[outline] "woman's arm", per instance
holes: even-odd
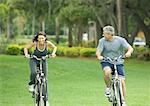
[[[48,41],[47,40],[47,44],[48,48],[53,48],[52,57],[55,57],[56,55],[57,48],[52,42]]]
[[[32,43],[26,45],[24,49],[24,53],[26,58],[29,58],[30,55],[28,54],[28,50],[34,46],[35,46],[35,43],[32,42]]]

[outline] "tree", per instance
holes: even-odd
[[[4,33],[6,30],[6,26],[5,21],[7,20],[7,16],[8,6],[6,4],[2,3],[0,5],[0,34]]]
[[[13,27],[13,20],[18,11],[16,10],[13,4],[13,1],[9,0],[1,2],[4,4],[1,4],[1,5],[2,8],[0,9],[4,9],[6,14],[4,15],[7,17],[5,17],[7,21],[7,38],[10,39],[14,38]]]
[[[70,5],[68,6],[63,8],[60,12],[59,16],[61,19],[61,21],[65,23],[69,28],[71,30],[72,27],[73,29],[73,26],[77,26],[74,28],[77,28],[78,33],[77,34],[78,38],[77,36],[78,40],[78,45],[81,45],[82,37],[83,30],[84,26],[85,26],[88,24],[88,20],[93,17],[92,16],[90,9],[90,8],[87,7],[82,5]],[[70,39],[69,42],[69,46],[72,46],[72,42],[71,40],[73,39]],[[69,38],[73,38],[70,36],[72,36],[70,32],[70,35],[68,35]]]
[[[133,36],[131,42],[132,40],[131,44],[132,43],[134,38],[137,34],[139,30],[140,30],[144,31],[146,39],[146,42],[149,47],[150,47],[150,35],[149,37],[150,31],[150,20],[149,22],[150,18],[149,18],[150,16],[149,11],[150,3],[149,5],[149,0],[145,0],[144,2],[141,0],[135,1],[137,0],[131,0],[133,1],[128,0],[127,3],[126,7],[130,16],[131,16],[131,19],[134,20],[134,21],[136,24],[133,29],[134,31],[135,29],[135,33],[131,36]],[[149,21],[144,21],[147,20]]]

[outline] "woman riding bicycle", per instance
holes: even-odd
[[[56,56],[56,53],[55,55],[57,48],[52,42],[48,41],[47,42],[46,34],[44,32],[40,32],[38,33],[37,33],[35,37],[33,39],[31,43],[27,44],[27,45],[24,49],[24,53],[26,58],[30,58],[29,52],[28,52],[30,48],[34,48],[34,50],[33,55],[37,56],[39,58],[43,57],[41,56],[46,56],[48,53],[48,48],[53,48],[53,50],[51,56],[52,58]],[[30,65],[30,78],[29,87],[29,91],[32,92],[34,91],[34,87],[36,74],[37,65],[39,64],[39,61],[33,58],[31,58],[29,63]],[[48,69],[47,62],[46,60],[42,62],[42,68],[46,78],[47,80],[47,71]],[[49,102],[48,104],[48,96],[46,99],[46,103],[47,105],[45,106],[48,106]]]
[[[111,26],[105,26],[103,29],[103,35],[104,37],[99,40],[99,44],[98,45],[96,54],[98,59],[103,61],[101,63],[104,74],[104,80],[106,84],[106,87],[105,96],[109,97],[111,93],[110,88],[110,84],[111,86],[110,81],[111,83],[110,76],[111,73],[113,69],[114,70],[113,64],[110,63],[103,60],[105,58],[103,57],[108,57],[112,59],[116,57],[119,57],[120,55],[124,55],[124,53],[125,51],[125,57],[130,57],[132,52],[133,52],[133,49],[127,42],[124,38],[117,36],[113,36],[115,35],[115,31],[113,27]],[[121,77],[122,79],[122,81],[123,93],[125,99],[125,81],[124,68],[123,61],[124,63],[123,59],[119,59],[121,60],[117,61],[117,70],[120,78]],[[122,106],[126,106],[125,104],[125,100],[123,100],[123,102]],[[126,50],[127,50],[126,53],[125,50]]]

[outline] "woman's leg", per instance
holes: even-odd
[[[29,85],[31,85],[35,84],[36,70],[37,66],[35,60],[34,59],[30,59],[29,66],[30,64],[30,80]]]

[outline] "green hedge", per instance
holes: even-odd
[[[73,48],[67,48],[63,49],[66,50],[64,52],[65,56],[70,57],[76,57],[80,56],[79,52],[79,48],[75,47],[71,47]]]
[[[96,57],[95,52],[96,52],[96,48],[91,48],[75,47],[70,48],[68,47],[64,47],[58,46],[57,53],[55,53],[59,56],[74,57]],[[134,48],[134,52],[132,56],[132,58],[136,58],[142,60],[150,61],[150,49],[143,47],[144,48],[139,47],[141,48]],[[24,46],[14,45],[9,45],[7,48],[5,53],[9,54],[10,55],[24,55]],[[30,49],[29,52],[31,54],[33,53],[33,49]],[[52,53],[52,49],[51,50],[50,48],[49,53]]]
[[[95,55],[95,53],[96,49],[94,48],[81,48],[80,52],[80,56],[85,57],[94,57]]]
[[[20,49],[19,45],[9,45],[6,50],[6,53],[10,55],[19,55],[21,53],[21,49]]]
[[[134,51],[132,57],[135,58],[142,60],[150,61],[150,49],[145,47],[134,47]]]
[[[75,47],[70,48],[68,47],[64,47],[58,46],[57,53],[55,53],[59,56],[75,57],[81,57],[79,56],[86,57],[91,57],[95,56],[95,51],[97,50],[93,48],[89,48]],[[14,45],[9,45],[6,50],[6,53],[10,55],[24,55],[24,46]],[[29,49],[29,53],[31,54],[33,53],[33,49]],[[52,49],[51,49],[47,52],[52,53]]]
[[[65,56],[65,47],[59,47],[58,45],[57,49],[57,53],[55,53],[59,56]]]

